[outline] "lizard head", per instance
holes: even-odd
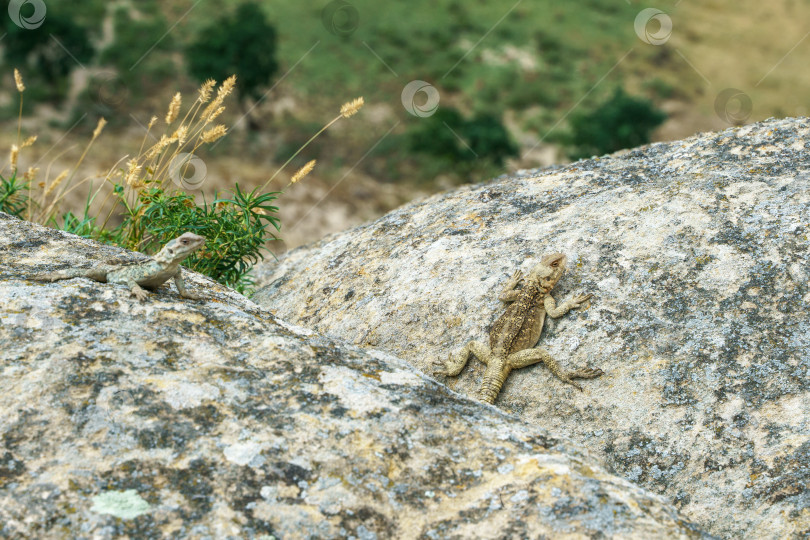
[[[564,273],[567,257],[561,253],[554,253],[544,256],[541,260],[531,271],[531,275],[542,282],[543,286],[550,288],[556,284]]]
[[[187,232],[168,242],[154,257],[155,261],[166,263],[179,263],[205,244],[205,237],[188,232]]]

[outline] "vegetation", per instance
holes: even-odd
[[[631,97],[619,87],[611,98],[592,111],[577,113],[572,115],[571,124],[572,133],[571,138],[572,157],[575,159],[615,152],[621,149],[634,147],[650,142],[650,133],[666,119],[666,115],[655,107],[648,100]]]
[[[80,59],[86,67],[113,68],[115,75],[92,75],[91,87],[76,104],[75,121],[87,114],[107,117],[115,127],[132,114],[142,117],[133,107],[146,108],[150,97],[159,94],[170,77],[174,86],[185,90],[209,77],[224,79],[233,72],[240,78],[239,99],[259,101],[274,87],[274,97],[294,95],[296,108],[288,114],[275,115],[243,102],[251,128],[262,118],[263,133],[278,137],[277,150],[283,157],[328,110],[338,105],[325,89],[339,88],[341,93],[361,93],[400,122],[385,142],[380,140],[385,131],[370,126],[341,139],[341,145],[315,145],[310,149],[327,166],[320,173],[337,177],[344,160],[358,161],[357,172],[374,175],[382,171],[386,179],[397,181],[448,175],[459,180],[480,180],[501,171],[505,159],[516,152],[501,124],[508,114],[517,129],[543,139],[570,110],[591,109],[606,96],[598,82],[610,71],[612,79],[636,71],[652,59],[661,64],[662,47],[640,47],[631,26],[638,6],[606,0],[587,0],[586,6],[542,0],[528,4],[442,0],[393,4],[354,0],[330,11],[322,0],[301,0],[297,2],[261,2],[246,0],[146,0],[122,3],[111,12],[103,0],[85,0],[79,9],[69,0],[49,0],[46,25],[67,17],[99,44],[105,13],[112,13],[113,33],[100,51]],[[431,82],[441,94],[441,107],[466,112],[463,122],[478,122],[458,138],[441,123],[408,115],[398,99],[405,83],[417,79]],[[684,62],[667,62],[667,69],[658,73],[653,86],[618,83],[663,100],[673,85],[694,75]],[[435,152],[412,143],[417,133],[429,133],[447,143]],[[227,150],[256,155],[266,154],[258,138],[247,137],[245,143]],[[24,32],[22,39],[54,44],[44,27]],[[15,37],[23,31],[7,21],[15,35],[3,42],[19,44],[20,50],[36,50]],[[6,51],[7,68],[24,66],[22,55]],[[633,52],[612,72],[617,60],[633,47]],[[430,25],[419,14],[428,9],[432,15]],[[279,72],[284,71],[283,84],[273,87]],[[72,59],[65,66],[79,67]]]
[[[246,3],[239,6],[233,14],[220,17],[202,30],[188,46],[185,54],[191,75],[201,83],[210,77],[224,78],[231,74],[236,74],[241,82],[238,94],[241,102],[246,98],[259,99],[279,67],[276,58],[276,37],[275,28],[269,24],[261,8],[257,4]]]
[[[37,28],[29,29],[20,27],[10,16],[3,17],[5,38],[3,42],[6,60],[13,65],[35,75],[31,80],[40,100],[56,101],[65,97],[68,89],[68,76],[72,70],[91,59],[95,52],[90,42],[87,29],[75,21],[67,4],[49,10],[47,16]],[[31,16],[27,11],[21,11],[23,16]],[[22,8],[31,7],[27,2]]]
[[[467,163],[480,160],[490,165],[501,167],[505,158],[517,155],[517,149],[504,126],[494,115],[482,114],[466,120],[460,112],[451,107],[443,107],[431,116],[424,119],[407,133],[407,149],[444,161],[449,165],[456,163]]]
[[[187,184],[195,185],[200,182],[194,161],[195,152],[225,136],[228,128],[214,122],[225,110],[224,100],[235,89],[236,77],[231,76],[215,89],[216,82],[211,79],[202,85],[193,104],[182,114],[182,96],[178,92],[172,99],[165,117],[165,131],[153,146],[145,144],[159,120],[152,117],[139,152],[134,158],[118,161],[121,166],[107,174],[101,187],[89,189],[83,216],[60,210],[60,202],[68,192],[89,182],[89,178],[73,183],[74,175],[105,127],[106,120],[99,121],[85,150],[74,167],[37,183],[39,168],[30,168],[20,176],[18,166],[20,151],[35,144],[36,135],[20,141],[12,147],[7,172],[0,170],[0,211],[126,248],[154,253],[172,238],[189,231],[206,237],[206,247],[186,261],[187,266],[241,292],[249,292],[252,283],[248,273],[251,267],[263,258],[267,242],[275,240],[280,224],[274,202],[283,191],[265,191],[275,174],[261,187],[246,192],[236,183],[229,194],[215,193],[211,202],[201,201],[184,190]],[[360,98],[344,105],[339,114],[324,129],[341,119],[350,117],[362,107],[364,101]],[[311,161],[292,176],[290,184],[298,181],[313,169],[315,162]],[[15,69],[15,80],[21,103],[25,87],[21,75]],[[98,212],[91,216],[91,204],[108,187]]]

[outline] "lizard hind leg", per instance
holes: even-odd
[[[434,366],[441,369],[434,370],[434,374],[438,375],[453,376],[458,375],[467,363],[471,354],[475,356],[484,363],[488,363],[491,353],[490,349],[486,344],[476,341],[472,341],[460,349],[449,354],[447,359],[443,361],[439,360],[434,361]]]
[[[541,348],[533,348],[517,352],[512,354],[507,357],[507,361],[511,369],[516,369],[534,364],[542,361],[554,375],[564,382],[570,384],[580,390],[582,390],[582,386],[572,380],[575,379],[586,379],[598,377],[603,374],[602,370],[586,368],[567,373],[559,365],[548,352]]]

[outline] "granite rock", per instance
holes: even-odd
[[[124,286],[97,283],[81,278],[45,284],[27,278],[65,263],[84,265],[122,255],[122,251],[0,215],[0,538],[262,538],[501,538],[505,537],[626,538],[696,538],[705,536],[661,498],[609,473],[582,447],[491,407],[469,400],[389,354],[352,347],[284,322],[248,300],[188,271],[187,286],[204,297],[200,301],[181,299],[171,285],[139,303]]]
[[[489,327],[504,309],[496,295],[516,269],[528,270],[544,253],[566,252],[570,266],[552,294],[560,301],[580,293],[595,293],[588,307],[547,323],[540,342],[566,369],[588,366],[605,370],[604,377],[585,382],[582,393],[554,378],[542,364],[514,371],[507,380],[495,405],[533,425],[570,438],[588,448],[621,476],[669,498],[689,518],[719,537],[789,538],[810,536],[810,290],[808,286],[808,233],[810,226],[810,124],[807,119],[774,120],[639,148],[550,169],[527,171],[443,193],[405,206],[375,221],[288,253],[278,264],[263,264],[256,275],[263,287],[253,299],[287,321],[356,345],[384,350],[430,374],[430,363],[472,339],[486,339]],[[440,378],[452,389],[474,397],[482,379],[483,365],[473,359],[457,378]]]

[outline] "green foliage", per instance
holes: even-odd
[[[142,4],[145,0],[141,0],[137,3],[139,17],[133,17],[134,7],[118,7],[113,14],[114,33],[114,42],[101,51],[99,62],[115,67],[120,78],[129,88],[129,94],[133,94],[137,97],[145,88],[154,87],[174,74],[174,67],[169,57],[174,48],[174,38],[162,13],[154,6],[150,9]],[[144,44],[154,44],[151,49],[145,48]]]
[[[594,110],[572,115],[570,145],[572,149],[571,157],[575,159],[614,152],[621,149],[638,146],[649,142],[651,132],[666,119],[666,115],[647,100],[630,96],[620,88],[614,92],[612,97]]]
[[[60,100],[67,94],[69,73],[92,58],[94,51],[87,34],[87,30],[75,22],[71,17],[67,8],[57,9],[50,5],[44,22],[38,28],[24,29],[13,22],[10,17],[4,17],[4,28],[6,36],[3,42],[6,61],[26,74],[27,86],[41,89],[44,97],[51,100]],[[23,10],[29,5],[23,4]],[[31,15],[23,11],[23,15]]]
[[[240,100],[249,97],[256,99],[261,97],[263,88],[268,85],[278,68],[276,57],[276,32],[274,26],[270,25],[260,7],[252,3],[246,3],[239,6],[234,14],[221,17],[203,29],[186,50],[186,57],[191,75],[201,83],[210,78],[223,80],[236,73],[239,83],[238,89]]]
[[[27,181],[21,181],[17,177],[17,173],[15,170],[8,179],[0,174],[0,211],[22,218],[28,203],[28,198],[27,194],[29,185]]]
[[[508,132],[498,118],[491,114],[480,114],[468,120],[463,118],[460,112],[450,107],[442,107],[429,117],[419,119],[418,124],[407,133],[408,148],[413,152],[426,154],[449,165],[480,160],[488,162],[500,167],[506,157],[517,155],[517,148],[510,138]]]
[[[408,131],[408,149],[412,152],[426,154],[438,159],[451,163],[471,159],[475,157],[469,150],[463,147],[457,135],[463,129],[464,120],[460,112],[452,107],[441,107],[432,116],[416,120],[416,125]]]
[[[473,152],[480,158],[486,159],[498,166],[502,166],[506,157],[518,156],[518,149],[504,126],[496,116],[489,114],[482,114],[476,116],[464,124],[462,135]]]
[[[252,282],[247,274],[251,267],[263,258],[266,242],[277,239],[270,227],[280,230],[280,221],[275,215],[279,209],[271,204],[280,193],[275,192],[260,194],[256,190],[249,192],[242,191],[237,184],[231,198],[217,196],[211,204],[197,205],[193,196],[182,192],[167,193],[157,186],[142,191],[135,205],[126,205],[121,186],[116,189],[121,201],[127,208],[127,216],[112,242],[124,247],[154,253],[170,240],[185,232],[193,232],[207,238],[204,251],[195,253],[184,265],[242,293],[250,289]]]

